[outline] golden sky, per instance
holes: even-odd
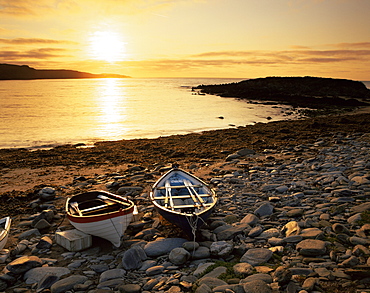
[[[39,69],[70,69],[95,73],[116,73],[137,77],[199,77],[252,78],[270,76],[313,76],[343,78],[366,81],[370,80],[370,0],[154,0],[0,0],[0,63],[27,65]]]

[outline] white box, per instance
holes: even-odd
[[[76,229],[65,231],[60,232],[56,232],[55,239],[56,239],[56,243],[70,251],[79,251],[83,250],[92,246],[92,239],[91,235],[86,234]]]

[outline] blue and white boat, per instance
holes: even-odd
[[[214,209],[217,202],[217,197],[213,189],[200,179],[193,175],[179,168],[175,167],[163,175],[153,186],[150,194],[150,198],[155,208],[159,214],[169,222],[174,224],[181,228],[189,238],[194,239],[196,231],[202,226],[211,214]]]

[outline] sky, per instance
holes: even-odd
[[[27,65],[37,69],[67,69],[98,73],[115,73],[137,77],[209,77],[232,78],[254,78],[270,76],[315,76],[370,81],[370,0],[158,0],[0,0],[0,63]]]

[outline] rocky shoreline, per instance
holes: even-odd
[[[13,222],[8,242],[0,257],[0,291],[7,292],[172,292],[246,292],[365,292],[370,286],[370,200],[370,155],[369,114],[362,114],[270,123],[241,128],[148,140],[139,140],[102,143],[91,149],[74,146],[66,146],[47,151],[0,150],[1,183],[12,188],[1,193],[1,215],[11,214]],[[137,204],[139,213],[130,225],[119,250],[103,239],[93,238],[93,246],[83,251],[71,252],[55,243],[55,231],[73,229],[64,215],[64,200],[72,194],[94,189],[105,189],[128,197]],[[183,168],[200,177],[214,188],[219,198],[219,204],[210,219],[198,233],[195,241],[185,238],[181,231],[158,217],[149,201],[150,186],[176,161]],[[28,178],[31,188],[23,189],[27,182],[18,182],[26,171],[38,178]]]
[[[307,107],[315,109],[322,109],[330,112],[334,108],[346,108],[369,105],[370,91],[362,82],[343,79],[322,78],[306,76],[304,77],[273,77],[259,78],[246,80],[236,83],[216,85],[201,85],[195,88],[205,93],[214,94],[226,97],[235,97],[243,99],[262,101],[276,101],[286,103],[298,107]]]

